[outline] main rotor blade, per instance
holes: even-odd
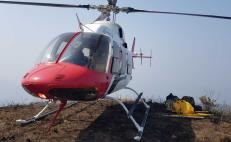
[[[68,8],[84,8],[88,9],[92,7],[89,5],[79,5],[63,4],[47,3],[42,3],[32,2],[12,1],[0,1],[0,3],[6,4],[10,4],[25,5],[38,6],[53,7]]]
[[[121,11],[124,12],[128,13],[137,12],[152,13],[168,14],[176,15],[180,15],[193,16],[204,17],[213,18],[224,19],[231,20],[231,17],[225,16],[212,15],[200,14],[185,13],[173,12],[157,11],[153,11],[145,10],[137,9],[129,7],[124,7],[126,8],[121,8]]]

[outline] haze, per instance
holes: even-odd
[[[230,90],[231,78],[231,20],[224,20],[205,18],[181,16],[156,14],[147,14],[138,13],[134,14],[119,14],[116,21],[124,28],[126,39],[130,48],[134,35],[137,39],[136,48],[137,53],[141,47],[143,52],[149,55],[151,49],[153,54],[152,67],[149,67],[149,60],[144,61],[143,67],[140,64],[140,60],[136,60],[135,67],[133,71],[133,79],[129,85],[139,91],[143,91],[145,96],[155,100],[164,99],[170,92],[181,97],[185,95],[189,95],[197,98],[210,92],[221,102],[231,103],[231,88]],[[23,76],[35,63],[37,57],[42,50],[50,40],[61,33],[67,32],[76,31],[78,26],[75,14],[77,12],[83,24],[89,23],[95,20],[99,13],[95,11],[90,11],[83,9],[73,9],[55,8],[9,5],[0,4],[0,40],[1,38],[0,47],[0,65],[1,69],[0,78],[0,92],[1,96],[0,100],[0,104],[5,104],[13,102],[18,103],[28,102],[37,100],[25,92],[20,85],[20,81]],[[226,0],[219,1],[211,0],[191,0],[187,1],[183,0],[155,0],[151,1],[137,0],[122,0],[118,1],[118,6],[129,6],[142,9],[183,12],[223,15],[224,16],[231,16],[231,0]],[[44,2],[78,4],[102,4],[107,1],[93,0],[62,0],[38,0],[35,2]]]

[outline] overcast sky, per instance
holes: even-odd
[[[149,67],[149,59],[140,67],[140,60],[136,60],[135,69],[133,72],[133,79],[129,85],[139,91],[143,91],[145,96],[156,100],[159,98],[165,98],[170,92],[181,97],[185,95],[190,95],[196,98],[205,94],[209,94],[209,90],[213,90],[214,96],[221,102],[231,103],[231,24],[231,20],[224,20],[182,16],[155,14],[144,14],[139,13],[135,14],[121,14],[117,16],[117,21],[124,29],[127,42],[130,48],[132,42],[132,38],[135,36],[137,40],[136,47],[137,52],[141,47],[143,52],[149,54],[151,49],[153,54],[152,67]],[[21,102],[35,100],[21,88],[20,80],[27,70],[33,67],[39,54],[51,39],[60,34],[66,32],[76,31],[78,26],[75,14],[77,11],[82,23],[86,24],[92,22],[99,14],[98,12],[79,9],[72,9],[54,8],[26,6],[6,5],[0,4],[0,50],[0,65],[1,69],[0,76],[0,96],[1,94],[0,103]],[[213,14],[227,16],[231,16],[231,0],[225,0],[220,1],[216,0],[153,0],[121,0],[117,2],[119,6],[129,6],[143,9],[167,11]],[[102,4],[107,1],[93,0],[37,0],[37,2],[52,2],[72,4]]]

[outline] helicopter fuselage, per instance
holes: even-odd
[[[44,99],[78,100],[90,101],[98,99],[126,87],[132,77],[131,78],[133,64],[132,59],[132,53],[127,48],[122,28],[116,23],[108,21],[99,21],[85,25],[83,31],[75,33],[65,33],[52,40],[51,42],[41,55],[38,64],[22,78],[22,85],[25,90],[32,95]]]

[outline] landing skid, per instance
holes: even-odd
[[[134,138],[134,140],[139,141],[141,140],[144,130],[144,129],[148,115],[150,108],[150,107],[145,101],[142,97],[143,93],[137,93],[134,89],[127,87],[123,88],[129,90],[133,92],[137,95],[137,98],[135,102],[129,110],[128,109],[122,101],[116,98],[109,96],[105,96],[105,99],[107,99],[115,101],[120,104],[125,111],[128,116],[128,117],[133,123],[137,129],[138,131],[137,135]],[[146,109],[141,125],[137,123],[138,122],[134,119],[133,114],[133,113],[137,106],[140,100],[141,100],[141,101],[144,105]]]
[[[41,111],[31,118],[24,120],[20,119],[16,120],[16,123],[19,125],[24,126],[28,124],[33,123],[45,117],[57,112],[59,109],[57,109],[44,113],[45,111],[49,106],[50,105],[55,102],[51,101],[49,101]],[[74,103],[70,103],[67,107],[64,108],[69,108],[78,103],[76,102],[72,102]]]

